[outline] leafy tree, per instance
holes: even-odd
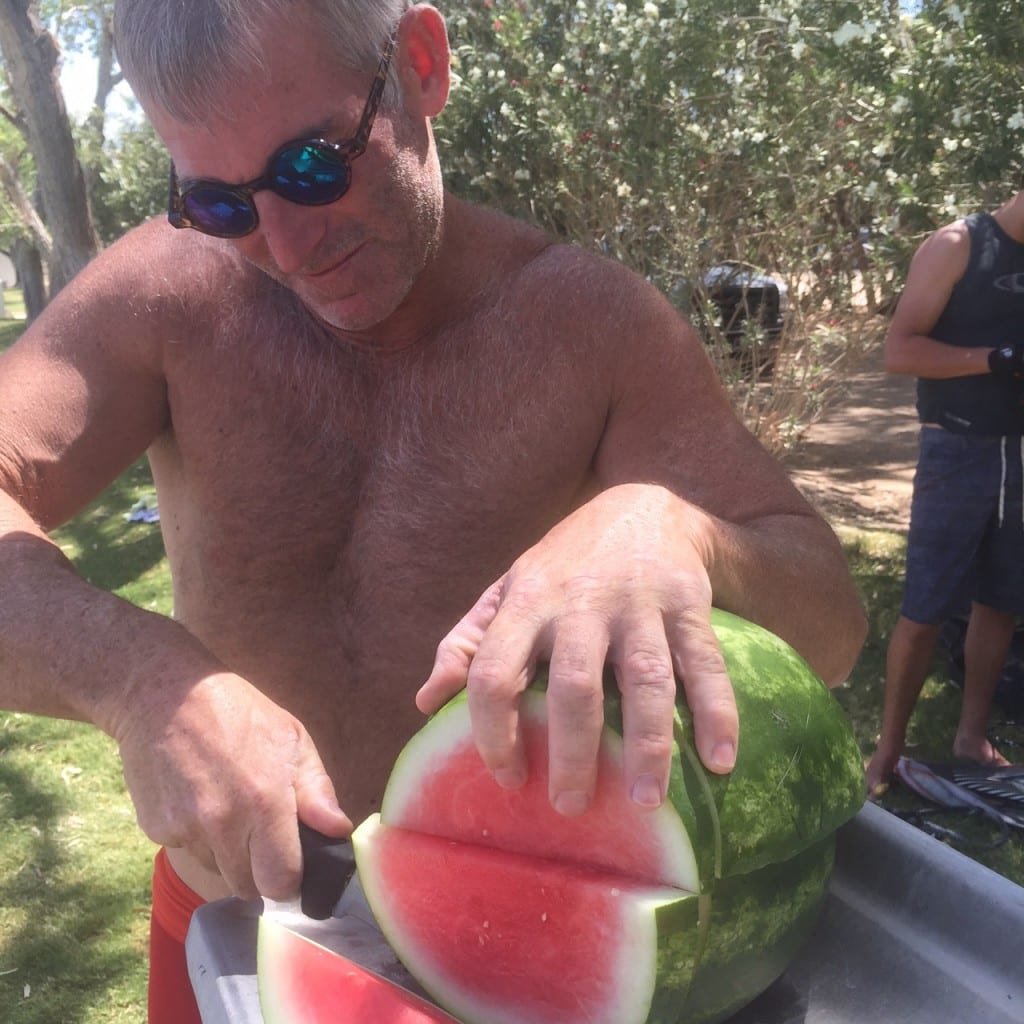
[[[689,312],[706,268],[728,257],[770,268],[787,277],[794,300],[790,360],[770,388],[748,380],[734,381],[737,400],[770,441],[784,445],[789,426],[814,410],[793,408],[830,377],[832,356],[877,338],[878,324],[863,317],[896,294],[909,256],[925,232],[962,213],[1000,201],[1017,185],[1024,142],[1024,24],[1013,0],[929,0],[911,15],[895,0],[629,0],[600,4],[559,0],[465,0],[447,5],[458,81],[449,107],[437,124],[450,183],[463,194],[532,216],[555,233],[617,256],[653,280]]]
[[[24,136],[36,169],[37,205],[49,231],[50,288],[55,292],[94,256],[98,248],[98,239],[92,224],[85,183],[58,80],[59,50],[52,36],[40,23],[35,5],[24,0],[0,0],[0,44],[10,92],[16,108],[15,125]]]

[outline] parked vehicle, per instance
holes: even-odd
[[[773,369],[786,321],[789,299],[787,283],[751,265],[737,261],[725,261],[708,268],[695,288],[687,281],[680,281],[671,293],[679,308],[686,310],[709,344],[725,341],[728,356],[742,372],[767,376]]]

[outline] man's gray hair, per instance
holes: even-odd
[[[357,71],[374,72],[385,42],[413,0],[116,0],[114,16],[115,47],[122,70],[140,98],[156,103],[175,119],[187,123],[198,123],[223,110],[218,101],[228,84],[250,76],[264,66],[259,34],[268,23],[289,24],[301,13],[310,15],[319,36],[328,40],[340,66]],[[385,93],[384,104],[394,103],[397,91],[392,82]]]

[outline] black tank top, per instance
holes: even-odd
[[[978,213],[965,218],[971,245],[969,261],[963,277],[955,284],[947,304],[930,334],[934,339],[960,347],[997,346],[1024,341],[1024,245],[1007,235],[990,213]],[[976,435],[999,436],[1024,434],[1024,389],[1020,384],[987,374],[939,380],[918,379],[917,406],[920,421],[940,424],[952,432]]]

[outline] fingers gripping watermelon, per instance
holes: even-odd
[[[684,703],[677,709],[676,746],[667,802],[653,813],[629,802],[623,773],[621,706],[613,685],[608,687],[597,793],[592,809],[579,818],[562,818],[550,806],[547,794],[546,702],[541,683],[524,695],[519,720],[531,772],[527,785],[514,792],[497,787],[475,752],[465,696],[450,701],[406,746],[392,773],[379,815],[367,820],[353,836],[360,878],[379,925],[408,969],[440,1003],[468,1024],[699,1024],[723,1020],[777,978],[813,926],[831,871],[835,829],[863,803],[863,764],[849,724],[833,697],[800,657],[775,636],[728,613],[714,611],[712,620],[736,694],[742,732],[736,768],[728,777],[706,773],[692,748],[692,722]]]

